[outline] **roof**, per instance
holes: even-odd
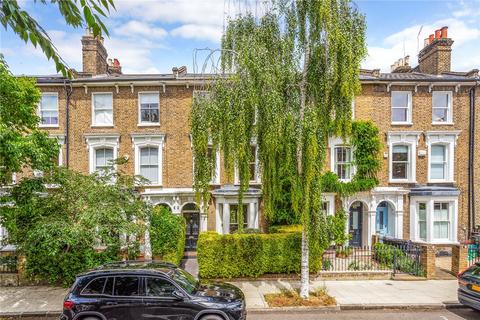
[[[456,196],[460,195],[460,191],[459,189],[455,187],[439,186],[419,186],[417,187],[411,188],[410,191],[409,195],[412,196]]]
[[[105,82],[128,83],[145,81],[147,82],[188,81],[203,81],[213,79],[219,75],[213,74],[201,74],[188,73],[176,76],[172,73],[166,74],[123,74],[99,75],[91,77],[82,76],[70,80],[60,75],[31,75],[28,77],[33,77],[37,79],[37,83],[42,84],[62,84],[66,81],[68,82],[81,84],[86,83],[100,83]],[[362,69],[360,73],[360,81],[365,83],[374,82],[393,82],[397,81],[412,82],[465,82],[480,81],[480,75],[478,70],[474,70],[467,72],[450,72],[439,75],[422,73],[414,71],[410,72],[394,73],[380,73],[379,70],[368,70]]]

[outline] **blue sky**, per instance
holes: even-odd
[[[195,48],[218,48],[226,16],[233,16],[239,11],[250,10],[259,14],[264,10],[260,0],[115,0],[117,10],[106,20],[111,36],[104,41],[110,58],[119,58],[124,73],[161,73],[170,72],[172,67],[186,65],[192,72],[194,62],[193,55]],[[362,66],[366,68],[379,68],[383,71],[389,71],[389,66],[405,52],[411,56],[411,65],[417,65],[417,35],[421,26],[420,49],[427,35],[444,26],[449,26],[449,34],[454,40],[452,63],[454,70],[463,71],[480,67],[480,0],[450,1],[435,0],[427,1],[400,1],[356,0],[358,7],[367,16],[367,40],[369,54]],[[81,46],[80,39],[85,30],[76,30],[65,25],[55,7],[47,6],[28,0],[21,0],[20,5],[29,11],[48,32],[59,51],[70,67],[81,70]],[[55,68],[53,62],[47,60],[39,49],[26,45],[11,32],[0,27],[0,49],[14,74],[55,74]],[[201,52],[196,65],[204,64]]]

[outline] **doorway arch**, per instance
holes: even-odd
[[[395,210],[391,203],[387,201],[383,201],[378,204],[376,211],[376,233],[382,236],[395,237],[395,218],[394,214]]]
[[[186,227],[185,238],[186,236],[185,249],[187,251],[196,251],[200,227],[200,210],[199,206],[195,203],[187,203],[182,206],[181,212],[186,222]]]

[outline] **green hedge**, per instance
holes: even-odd
[[[390,268],[394,268],[394,259],[396,259],[396,269],[406,273],[418,276],[424,276],[425,272],[424,268],[416,260],[399,248],[395,246],[387,244],[381,243],[377,243],[373,246],[374,254],[374,259],[382,265]]]
[[[207,232],[201,233],[198,242],[198,250],[197,255],[199,266],[199,276],[203,278],[227,278],[250,277],[258,277],[267,273],[300,273],[301,251],[301,233],[297,232],[266,234],[242,234],[220,235],[214,232]],[[321,268],[321,250],[315,248],[310,250],[310,272],[318,272]]]
[[[164,207],[157,207],[153,209],[150,225],[150,235],[153,255],[158,256],[164,261],[173,263],[179,265],[183,257],[185,248],[185,233],[186,223],[183,216],[172,214],[171,211]]]

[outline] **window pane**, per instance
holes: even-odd
[[[95,110],[111,110],[112,108],[112,99],[113,99],[111,94],[94,94],[93,96],[94,102],[94,106]]]
[[[103,148],[99,149],[95,149],[95,165],[96,166],[95,170],[99,170],[104,169],[110,166],[112,166],[114,157],[113,159],[113,149],[109,148]]]
[[[407,120],[407,115],[408,109],[398,108],[394,108],[396,109],[392,109],[392,121],[397,122],[406,122]]]
[[[447,120],[447,109],[433,108],[432,117],[433,122],[446,122]]]
[[[408,164],[406,163],[392,163],[392,178],[397,179],[407,179],[408,177]]]
[[[408,100],[409,92],[392,92],[392,108],[408,108]]]
[[[139,278],[135,277],[115,277],[114,294],[114,295],[119,296],[138,296],[139,294]]]
[[[146,296],[172,297],[173,293],[176,289],[176,287],[171,283],[166,280],[159,278],[146,278]]]
[[[147,179],[152,183],[158,183],[158,177],[159,173],[158,169],[158,165],[142,165],[140,168],[140,175]]]
[[[449,227],[449,222],[434,222],[434,229],[433,227],[434,233],[434,238],[439,239],[448,239],[449,237],[449,231],[448,233]]]
[[[99,278],[95,279],[88,284],[87,287],[83,289],[82,294],[90,294],[88,295],[102,294],[103,292],[105,283],[107,278]]]
[[[42,111],[41,114],[41,124],[58,124],[58,112],[54,111]]]
[[[43,111],[48,111],[46,110],[53,111],[57,111],[58,109],[58,98],[56,95],[44,94],[41,97],[41,104],[40,104],[42,112]]]
[[[140,96],[140,103],[143,104],[156,104],[158,107],[159,98],[159,94],[157,93],[141,93]]]
[[[445,160],[445,149],[446,149],[444,145],[434,145],[432,146],[431,155],[431,162],[434,163],[443,163]]]
[[[444,180],[445,178],[445,165],[443,164],[431,164],[431,179],[435,179]]]
[[[433,108],[448,108],[449,103],[448,102],[449,97],[448,93],[444,92],[434,92],[432,96],[433,102]]]
[[[397,145],[393,147],[392,154],[392,160],[395,161],[408,161],[408,146],[402,145]]]

